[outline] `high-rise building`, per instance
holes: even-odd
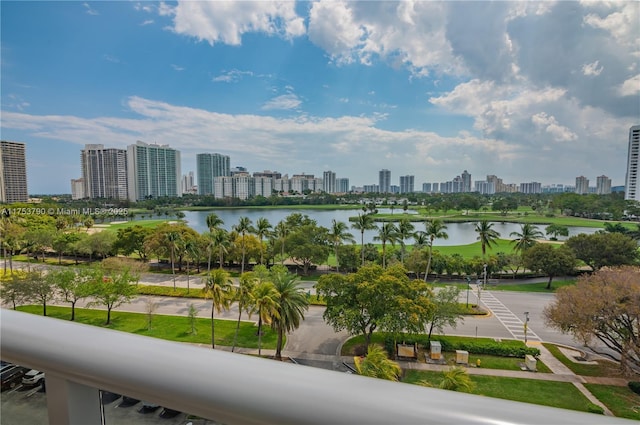
[[[462,188],[461,192],[471,192],[471,174],[466,171],[468,170],[464,170],[461,176],[462,182]]]
[[[583,176],[578,176],[580,177],[576,177],[576,184],[575,193],[580,194],[588,194],[589,192],[589,179]]]
[[[520,183],[520,187],[519,191],[522,193],[527,194],[537,194],[542,193],[542,188],[541,183],[537,182],[531,182],[529,183]]]
[[[128,198],[128,182],[129,166],[127,162],[127,151],[123,149],[111,148],[106,148],[101,144],[86,144],[81,154],[82,178],[84,182],[83,193],[83,197],[92,199],[99,198],[124,200]]]
[[[434,182],[433,184],[432,182],[432,192],[434,193],[438,193],[440,189],[439,188],[439,184],[438,182]]]
[[[611,192],[611,179],[604,175],[600,176],[598,176],[596,180],[596,194],[601,195],[610,194]]]
[[[475,189],[475,191],[481,194],[486,195],[491,195],[495,194],[495,190],[494,183],[493,181],[477,181],[474,183]]]
[[[408,175],[406,176],[400,176],[400,182],[399,193],[413,193],[414,191],[414,181],[415,179],[413,175]]]
[[[390,193],[391,185],[391,174],[390,170],[386,169],[382,169],[384,170],[379,171],[379,183],[378,185],[380,193]]]
[[[127,150],[128,178],[128,184],[129,200],[136,201],[152,198],[169,197],[177,197],[182,195],[181,186],[181,169],[180,152],[166,145],[148,144],[137,140],[136,144],[128,146]]]
[[[182,177],[182,193],[185,194],[191,194],[195,193],[195,187],[196,189],[194,172],[190,171],[188,174],[184,174]]]
[[[636,125],[631,127],[629,131],[628,157],[627,164],[625,194],[625,200],[631,200],[640,201],[640,191],[639,170],[638,170],[640,163],[640,125]]]
[[[73,200],[83,199],[86,197],[84,191],[84,181],[83,177],[78,179],[71,179],[72,197]]]
[[[432,187],[431,183],[423,183],[422,186],[422,192],[425,193],[430,193],[431,191],[431,187]]]
[[[330,171],[326,171],[324,172],[323,173],[323,186],[322,190],[327,193],[335,193],[337,192],[336,181],[336,176],[335,172]]]
[[[206,153],[196,155],[197,169],[197,178],[198,194],[203,195],[212,195],[214,192],[214,178],[222,176],[231,176],[230,165],[230,157],[216,153],[211,154]]]
[[[0,141],[0,202],[5,202],[9,203],[16,202],[27,202],[28,198],[26,168],[25,143],[6,141]]]
[[[349,179],[347,178],[337,178],[336,181],[336,189],[337,193],[345,193],[349,192],[350,189],[349,184]]]

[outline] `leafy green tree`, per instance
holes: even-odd
[[[224,222],[218,215],[214,213],[211,213],[207,215],[206,220],[206,225],[209,230],[210,233],[212,233],[217,229],[224,224]]]
[[[241,235],[241,248],[242,252],[241,267],[241,274],[244,273],[245,261],[246,249],[245,242],[245,237],[247,233],[254,233],[254,230],[252,226],[252,221],[247,217],[240,217],[238,224],[233,227],[236,232]]]
[[[346,223],[333,219],[331,227],[329,231],[328,237],[330,242],[334,249],[334,253],[336,260],[336,271],[339,272],[340,263],[339,258],[339,248],[345,241],[354,243],[355,241],[352,234],[348,232],[348,227]]]
[[[269,235],[273,227],[267,219],[260,217],[256,222],[256,226],[254,230],[260,241],[260,264],[264,264],[264,250],[263,239]]]
[[[183,239],[178,231],[171,231],[166,233],[166,237],[165,241],[170,250],[171,266],[173,285],[175,291],[176,288],[175,263],[176,251],[180,250]]]
[[[368,349],[366,357],[354,356],[354,362],[356,371],[359,375],[394,381],[398,381],[401,375],[402,370],[398,363],[388,358],[384,349],[378,345],[370,345]]]
[[[205,286],[203,287],[203,291],[206,297],[212,299],[211,314],[211,340],[212,348],[215,349],[215,326],[214,313],[216,310],[219,314],[222,310],[229,310],[230,304],[235,292],[231,279],[228,273],[220,268],[209,273],[205,280]]]
[[[146,238],[153,233],[153,229],[140,226],[141,225],[134,225],[134,226],[118,229],[114,249],[126,256],[136,253],[143,261],[147,261],[148,250],[145,244]]]
[[[336,249],[340,259],[340,264],[342,271],[351,272],[356,270],[360,264],[360,255],[356,246],[354,245],[341,245]]]
[[[568,227],[563,225],[553,223],[555,224],[553,224],[548,225],[545,229],[546,236],[547,235],[552,235],[551,240],[557,240],[558,236],[562,236],[566,237],[569,235],[569,231]]]
[[[24,284],[24,289],[25,299],[38,302],[43,305],[43,316],[47,316],[47,304],[55,298],[55,288],[53,284],[42,271],[35,271],[27,273],[21,277]]]
[[[0,298],[5,302],[11,302],[14,310],[15,310],[17,305],[23,303],[27,298],[26,281],[24,278],[25,272],[13,272],[5,275],[0,280]]]
[[[285,256],[285,244],[286,238],[291,230],[286,222],[287,221],[280,221],[274,229],[274,235],[277,239],[280,245],[281,264],[284,264]]]
[[[360,231],[361,235],[361,264],[363,267],[365,262],[364,239],[364,234],[366,230],[372,230],[378,228],[372,216],[368,214],[359,214],[355,222],[351,226],[352,228]]]
[[[594,271],[606,266],[632,265],[638,260],[638,246],[636,241],[632,238],[626,235],[619,233],[597,233],[589,235],[585,234],[580,234],[567,239],[565,245],[571,248],[574,252],[576,257],[584,262],[591,267]]]
[[[48,273],[47,277],[60,294],[64,301],[71,304],[71,321],[75,321],[75,307],[77,302],[82,299],[86,298],[92,294],[92,284],[96,279],[96,270],[92,268],[76,269],[68,269],[52,270]]]
[[[279,295],[272,282],[268,281],[262,281],[257,283],[253,289],[253,312],[258,313],[258,343],[259,357],[261,354],[262,328],[263,324],[270,325],[272,319],[278,315],[278,311],[277,307],[278,303],[277,299]]]
[[[511,241],[514,245],[514,250],[522,255],[531,247],[537,243],[537,239],[543,238],[543,233],[533,225],[528,223],[526,223],[521,225],[521,232],[511,232],[509,236],[517,238]]]
[[[254,304],[253,291],[258,280],[256,278],[254,272],[246,272],[239,277],[239,284],[235,291],[235,300],[238,304],[238,316],[232,349],[231,351],[234,352],[238,335],[243,311],[246,311],[250,315]],[[265,266],[256,266],[256,269]]]
[[[398,238],[398,232],[395,224],[390,222],[385,222],[381,227],[378,232],[378,236],[374,236],[374,241],[382,241],[382,264],[383,268],[386,268],[386,244],[390,243],[394,246]]]
[[[562,246],[555,248],[549,244],[536,244],[527,250],[524,254],[524,264],[527,269],[535,272],[540,271],[549,276],[549,280],[545,289],[551,289],[552,280],[556,276],[572,273],[576,265],[576,259],[572,250],[567,246]]]
[[[432,258],[433,252],[433,244],[435,239],[448,239],[448,235],[445,231],[447,227],[442,220],[435,219],[425,221],[425,233],[429,240],[428,247],[428,257],[424,280],[426,283],[431,265]]]
[[[426,318],[425,324],[428,331],[428,340],[430,340],[434,329],[442,333],[445,326],[449,326],[455,329],[459,321],[464,319],[460,311],[458,300],[460,292],[460,289],[455,286],[448,286],[435,292],[432,300],[433,308],[428,311]]]
[[[289,256],[297,263],[303,266],[303,274],[307,275],[309,268],[312,264],[321,264],[327,262],[330,251],[328,232],[326,228],[318,226],[314,223],[298,227],[290,233],[286,240]]]
[[[217,229],[211,234],[213,246],[217,249],[219,258],[219,268],[222,269],[224,262],[224,254],[227,253],[231,245],[231,241],[229,232],[224,229]]]
[[[106,325],[110,324],[112,310],[123,304],[132,300],[136,295],[136,285],[139,278],[128,269],[111,271],[103,269],[105,267],[99,267],[96,272],[95,276],[91,281],[91,295],[95,301],[88,303],[89,306],[100,305],[104,305],[107,309],[107,316]]]
[[[397,234],[398,236],[398,241],[401,247],[401,263],[404,264],[404,260],[406,252],[406,246],[405,241],[413,237],[414,237],[415,227],[407,218],[404,218],[399,221]],[[404,207],[407,207],[406,201],[405,199]]]
[[[497,242],[500,237],[500,233],[492,228],[494,224],[485,219],[477,222],[475,227],[475,231],[478,235],[477,240],[481,241],[482,255],[483,259],[486,253],[486,249],[489,248],[490,249],[497,244]]]
[[[271,317],[271,326],[277,333],[277,341],[275,358],[281,360],[282,356],[281,354],[284,342],[284,334],[297,329],[304,318],[304,313],[308,310],[309,302],[297,276],[292,274],[283,266],[276,266],[271,270],[272,280],[275,288],[278,293],[276,300],[276,314]]]

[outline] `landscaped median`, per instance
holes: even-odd
[[[211,345],[211,320],[203,318],[194,318],[195,333],[192,333],[191,318],[184,316],[174,316],[153,314],[151,318],[151,329],[149,329],[149,315],[141,313],[133,313],[117,311],[112,312],[110,325],[105,326],[106,314],[105,310],[97,310],[76,308],[75,322],[131,333],[174,341]],[[237,322],[233,320],[221,320],[215,319],[215,345],[232,346]],[[248,348],[258,348],[257,328],[253,323],[241,322],[236,346]],[[71,309],[67,307],[47,306],[47,316],[58,319],[69,320],[71,313]],[[262,349],[275,349],[277,334],[267,327],[263,327]],[[42,306],[37,305],[19,306],[17,310],[35,314],[42,315]]]

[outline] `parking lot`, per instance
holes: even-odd
[[[13,389],[2,392],[0,407],[0,423],[5,424],[38,425],[43,425],[48,423],[46,399],[46,393],[42,392],[39,387],[26,387],[19,385]],[[178,425],[214,425],[219,423],[214,421],[191,417],[182,412],[173,418],[160,418],[161,407],[152,413],[142,414],[137,411],[143,406],[141,401],[130,407],[119,407],[122,401],[121,397],[104,406],[105,422],[110,425],[149,424]]]

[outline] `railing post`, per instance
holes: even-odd
[[[76,383],[54,375],[50,373],[46,373],[46,380],[47,402],[48,412],[49,424],[58,425],[105,425],[102,405],[100,399],[99,389]]]

